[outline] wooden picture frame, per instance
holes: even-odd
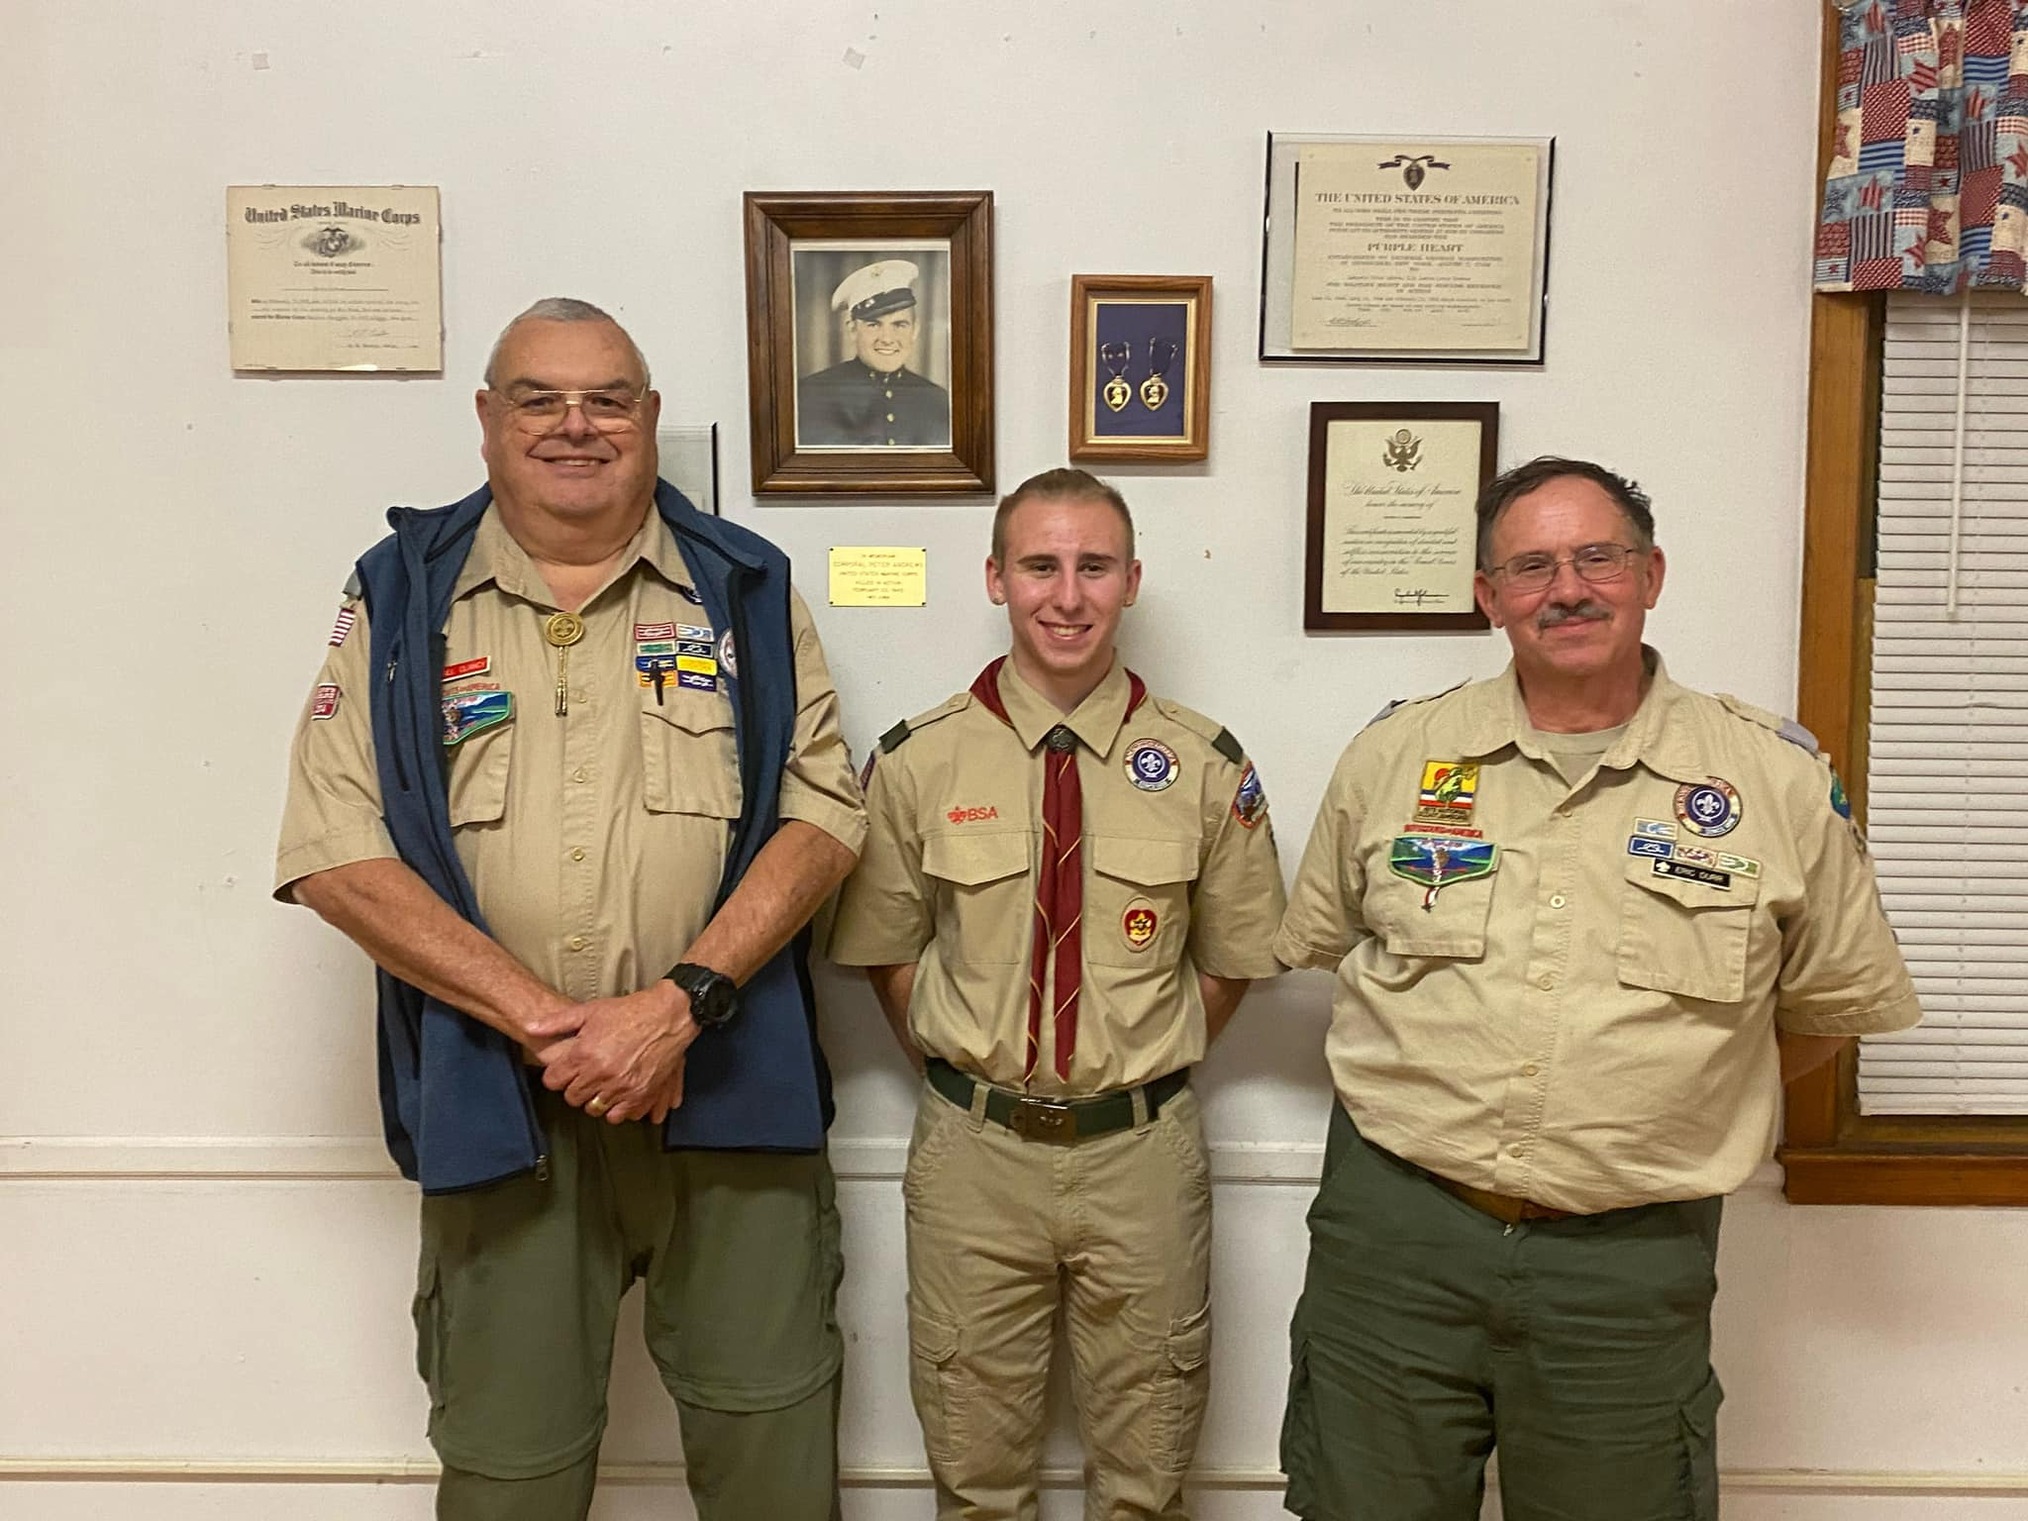
[[[1212,276],[1074,275],[1071,295],[1069,458],[1074,461],[1201,461],[1208,457],[1212,296]]]
[[[752,475],[755,494],[966,494],[991,492],[994,479],[992,251],[992,193],[984,192],[748,192],[744,199]]]
[[[1477,494],[1497,472],[1498,403],[1315,403],[1311,407],[1303,627],[1310,632],[1382,630],[1487,630],[1490,623],[1473,599]]]

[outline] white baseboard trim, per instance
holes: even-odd
[[[108,1456],[57,1458],[0,1457],[0,1485],[34,1483],[269,1485],[434,1484],[438,1467],[433,1460],[410,1458],[342,1460],[126,1457]],[[1988,1473],[1775,1469],[1722,1471],[1721,1488],[1728,1494],[1772,1493],[1821,1496],[1896,1496],[1910,1498],[2028,1498],[2028,1472]],[[1279,1470],[1270,1468],[1218,1468],[1194,1471],[1187,1482],[1199,1490],[1279,1491],[1285,1482]],[[843,1486],[855,1489],[928,1489],[932,1483],[926,1468],[903,1466],[848,1466],[840,1473]],[[677,1486],[685,1479],[680,1462],[603,1464],[598,1472],[602,1485]],[[1074,1491],[1084,1484],[1080,1469],[1048,1467],[1039,1476],[1043,1488]]]
[[[0,1136],[0,1184],[12,1181],[396,1181],[398,1177],[379,1138],[354,1136],[51,1136]],[[1219,1185],[1316,1185],[1321,1168],[1323,1145],[1309,1142],[1217,1141],[1210,1145],[1213,1180]],[[903,1174],[908,1146],[906,1138],[833,1138],[829,1148],[837,1177],[848,1182],[897,1182]],[[1779,1165],[1769,1162],[1756,1173],[1746,1187],[1780,1189]]]

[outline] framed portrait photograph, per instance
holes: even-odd
[[[1304,619],[1305,631],[1386,630],[1484,630],[1490,626],[1474,600],[1477,494],[1497,471],[1498,403],[1316,403],[1311,405]]]
[[[1259,354],[1263,360],[1418,364],[1541,365],[1544,359],[1554,138],[1410,138],[1269,134]]]
[[[866,492],[971,494],[993,490],[991,192],[752,193],[745,196],[749,380],[753,489],[757,494]]]
[[[1208,276],[1077,276],[1073,277],[1071,309],[1069,458],[1078,461],[1135,460],[1199,461],[1208,457],[1212,277]]]

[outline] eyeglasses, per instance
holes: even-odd
[[[535,390],[512,393],[495,393],[507,408],[514,427],[531,434],[547,434],[561,426],[573,406],[580,410],[588,423],[599,433],[627,432],[637,426],[641,398],[629,390]]]
[[[1637,551],[1631,547],[1609,542],[1582,546],[1567,557],[1561,558],[1540,552],[1518,555],[1489,571],[1488,576],[1504,576],[1510,590],[1527,593],[1545,590],[1552,584],[1563,564],[1570,564],[1583,581],[1596,584],[1614,581],[1626,574]]]

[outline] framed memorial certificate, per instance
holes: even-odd
[[[1311,408],[1304,626],[1310,632],[1372,629],[1483,630],[1490,625],[1475,603],[1476,531],[1475,500],[1497,468],[1498,403],[1314,403]]]
[[[1543,360],[1554,139],[1324,137],[1269,134],[1259,355],[1264,360],[1540,365]]]

